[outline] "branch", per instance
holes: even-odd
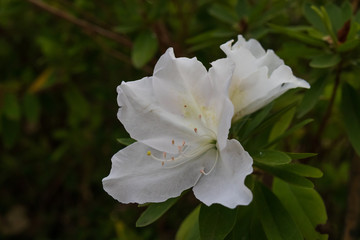
[[[53,7],[42,1],[38,0],[26,0],[30,3],[54,15],[74,24],[83,29],[87,31],[95,33],[104,37],[115,41],[127,47],[132,47],[132,42],[127,38],[114,32],[110,31],[99,26],[89,22],[82,19],[79,19],[72,15],[59,9]]]

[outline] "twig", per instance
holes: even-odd
[[[354,240],[359,239],[360,235],[359,222],[360,224],[360,159],[355,153],[351,165],[351,173],[349,183],[350,183],[349,188],[347,203],[347,211],[345,216],[344,227],[343,240]]]
[[[340,62],[337,68],[335,79],[335,82],[331,96],[326,112],[322,120],[318,131],[315,138],[316,144],[314,144],[314,147],[317,146],[320,141],[320,139],[322,136],[328,121],[331,116],[332,111],[335,100],[336,95],[339,85],[340,81],[340,77],[342,70],[342,62]]]
[[[89,22],[82,19],[79,19],[72,15],[68,14],[68,13],[61,10],[53,7],[39,0],[27,0],[27,1],[36,6],[54,15],[74,24],[78,26],[87,31],[95,33],[107,38],[115,41],[127,47],[132,47],[132,42],[127,38],[114,32],[110,31],[99,26]]]

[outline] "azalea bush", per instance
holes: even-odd
[[[215,0],[185,1],[110,1],[0,0],[0,49],[2,76],[0,84],[0,129],[1,141],[0,238],[9,239],[226,239],[358,239],[360,235],[360,84],[358,80],[360,72],[360,13],[357,1]]]

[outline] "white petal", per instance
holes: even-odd
[[[173,197],[179,196],[181,192],[194,186],[202,175],[200,171],[204,169],[209,169],[214,164],[216,153],[215,149],[210,150],[198,158],[178,165],[177,161],[166,162],[162,167],[162,163],[153,159],[147,155],[147,151],[151,150],[152,154],[161,156],[162,153],[150,148],[143,144],[137,142],[125,148],[114,155],[112,159],[112,167],[109,176],[103,179],[103,187],[107,193],[122,203],[127,203],[134,202],[138,203],[155,202],[161,202]]]
[[[208,206],[215,203],[221,204],[229,208],[234,208],[238,205],[246,205],[250,203],[252,199],[252,193],[244,184],[245,177],[252,172],[252,159],[249,154],[245,151],[237,140],[231,139],[233,140],[228,140],[226,148],[220,152],[220,157],[214,170],[210,174],[203,177],[198,182],[193,188],[194,193],[197,198]]]
[[[141,142],[158,150],[173,153],[179,152],[178,151],[177,145],[181,145],[184,140],[188,144],[196,144],[193,140],[197,140],[193,129],[189,127],[182,117],[168,112],[163,109],[155,103],[152,87],[152,78],[144,78],[137,81],[122,83],[118,88],[118,103],[120,107],[118,113],[118,117],[131,137]],[[173,139],[175,144],[171,144]]]
[[[231,120],[233,116],[234,112],[234,107],[228,96],[229,89],[235,65],[230,59],[223,58],[211,63],[213,65],[209,70],[209,74],[214,86],[217,90],[211,98],[210,104],[213,108],[216,113],[217,121],[216,121],[218,126],[217,131],[217,136],[218,146],[220,150],[225,147],[228,136],[229,130],[231,126]]]

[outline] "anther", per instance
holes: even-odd
[[[175,143],[174,139],[173,141],[172,139],[172,145],[176,144]]]
[[[162,163],[162,166],[164,166],[164,160]]]
[[[182,144],[182,146],[185,146],[185,141],[183,141]]]
[[[202,117],[202,115],[200,113],[198,117],[199,117],[200,120]]]
[[[188,105],[184,105],[185,109],[187,106]]]
[[[147,155],[150,156],[151,155],[151,151],[147,151]]]
[[[201,173],[205,175],[205,173],[203,169],[201,169],[200,172]]]
[[[173,157],[170,159],[174,161],[176,159]]]
[[[194,128],[194,132],[197,133],[197,128]]]
[[[163,158],[166,159],[166,152],[163,152]]]

